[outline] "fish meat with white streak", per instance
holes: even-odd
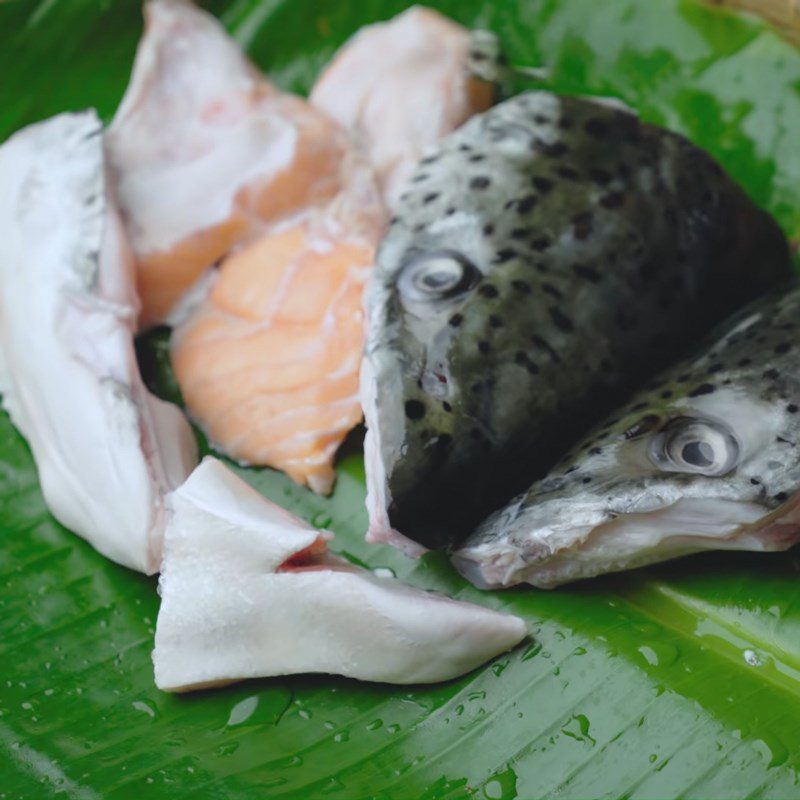
[[[608,572],[628,569],[705,550],[742,550],[759,552],[783,550],[800,541],[800,412],[800,285],[795,283],[753,303],[720,326],[694,354],[665,371],[597,427],[542,480],[484,522],[453,557],[458,568],[477,585],[498,588],[525,582],[544,588]]]
[[[183,0],[153,0],[145,5],[146,29],[138,48],[130,84],[108,132],[108,148],[122,211],[137,261],[137,284],[142,303],[140,322],[142,329],[167,321],[205,272],[235,247],[261,234],[265,226],[310,207],[325,204],[337,194],[350,147],[350,136],[333,120],[301,98],[278,91],[251,63],[216,18]]]
[[[389,205],[394,206],[417,163],[432,145],[465,122],[470,116],[491,107],[495,92],[494,84],[477,76],[482,61],[488,64],[494,57],[474,34],[436,11],[422,6],[414,6],[390,20],[361,28],[338,52],[315,83],[310,95],[311,102],[328,113],[347,129],[353,131],[364,147]]]
[[[545,474],[569,445],[645,378],[665,365],[722,317],[790,275],[790,258],[784,237],[770,217],[755,207],[712,158],[679,135],[640,122],[634,114],[604,102],[532,91],[515,97],[470,120],[423,159],[396,210],[394,221],[382,244],[368,303],[369,329],[362,375],[362,394],[368,430],[365,448],[371,541],[392,540],[410,551],[459,543],[487,516]]]
[[[133,345],[138,305],[134,285],[133,263],[106,175],[101,122],[93,111],[62,115],[17,132],[0,149],[0,389],[3,407],[31,447],[46,503],[55,517],[110,559],[145,573],[158,572],[166,514],[165,496],[188,476],[197,461],[196,445],[192,431],[179,409],[149,394],[141,380]]]

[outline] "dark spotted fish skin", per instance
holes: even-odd
[[[471,120],[420,163],[382,245],[368,302],[369,328],[365,368],[373,375],[377,402],[365,410],[387,476],[390,527],[430,548],[459,541],[490,512],[542,475],[562,451],[638,382],[673,359],[697,334],[789,273],[786,241],[772,220],[756,208],[711,158],[678,135],[642,123],[632,114],[604,103],[537,92],[520,95]],[[403,273],[442,257],[464,261],[474,278],[447,295],[424,302],[404,295]]]
[[[507,586],[526,581],[546,588],[571,580],[651,563],[691,552],[722,547],[758,550],[783,550],[800,540],[800,517],[796,510],[800,473],[800,282],[795,281],[743,308],[712,332],[693,354],[659,375],[595,429],[545,477],[481,524],[455,559],[460,569],[479,585]],[[694,472],[679,463],[662,461],[670,432],[687,420],[725,430],[733,442],[732,461],[715,476]],[[680,542],[646,547],[647,514],[688,499],[709,510],[680,518]],[[630,515],[637,514],[637,534],[641,547],[625,548],[624,562],[602,545],[603,532],[578,533]],[[732,523],[747,524],[744,540],[734,527],[722,540],[706,535],[702,526],[693,529],[691,520],[712,522],[721,512],[717,502],[733,504]],[[748,518],[737,519],[736,506],[747,509]],[[592,557],[580,553],[592,540]],[[689,440],[703,437],[702,428],[696,430]]]

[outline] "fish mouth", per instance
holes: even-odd
[[[565,583],[638,567],[706,550],[738,550],[760,552],[783,550],[800,540],[800,493],[774,512],[759,503],[713,498],[684,498],[644,512],[625,513],[595,524],[546,523],[533,505],[528,514],[520,514],[510,529],[478,530],[452,557],[453,564],[460,573],[478,588],[495,589],[526,583],[541,588],[552,588]],[[569,512],[569,501],[562,501],[563,507]]]

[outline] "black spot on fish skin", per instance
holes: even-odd
[[[597,168],[591,168],[588,173],[591,180],[601,186],[606,186],[614,178],[611,174],[604,170]]]
[[[660,397],[663,399],[668,399],[672,397],[673,396],[673,392],[669,390],[664,390],[666,391],[661,392]]]
[[[446,433],[442,433],[437,435],[432,441],[437,450],[445,450],[449,448],[452,444],[452,436]]]
[[[797,413],[798,409],[798,405],[792,403],[786,406],[786,408],[787,412],[792,414]]]
[[[411,182],[416,183],[422,182],[426,180],[430,177],[430,173],[419,173],[412,177]]]
[[[641,402],[634,405],[630,408],[630,412],[633,413],[643,410],[647,408],[649,404],[648,402]]]
[[[482,154],[474,154],[470,156],[469,156],[468,160],[473,163],[476,163],[482,161],[486,159],[486,156]]]
[[[557,158],[561,157],[567,153],[569,149],[565,143],[560,141],[556,141],[551,143],[543,140],[539,138],[535,138],[533,142],[533,149],[545,156],[553,158]]]
[[[566,333],[574,331],[574,325],[571,319],[567,316],[557,307],[550,307],[549,311],[551,318],[558,329]]]
[[[530,294],[532,290],[530,285],[524,281],[518,280],[512,280],[511,283],[512,288],[519,292],[523,294]]]
[[[780,377],[780,373],[776,368],[772,368],[767,370],[762,373],[762,377],[763,377],[769,380],[776,380]]]
[[[434,201],[440,197],[440,192],[434,192],[426,195],[421,199],[424,204],[428,204]]]
[[[483,229],[483,234],[486,236],[491,236],[494,232],[495,228],[493,224],[486,224]]]
[[[615,321],[618,328],[623,331],[629,331],[636,327],[637,323],[636,316],[631,312],[624,309],[618,309],[615,313]]]
[[[422,158],[419,163],[421,165],[426,165],[434,163],[439,160],[441,154],[435,154]]]
[[[538,197],[534,195],[529,195],[515,202],[517,212],[520,214],[526,214],[531,212],[538,202]]]
[[[463,316],[460,314],[455,314],[449,319],[448,324],[452,327],[459,327],[463,320]]]
[[[774,499],[779,502],[783,502],[788,498],[788,494],[785,492],[781,491],[774,495]]]
[[[589,135],[599,139],[605,138],[608,133],[608,126],[604,121],[598,118],[589,118],[584,125],[584,129]]]
[[[530,374],[538,374],[539,368],[537,364],[531,360],[525,351],[517,351],[514,356],[514,362],[518,365],[525,367]]]
[[[497,329],[503,327],[503,322],[501,318],[495,315],[490,315],[488,319],[490,327]]]
[[[477,345],[478,349],[481,354],[485,355],[489,353],[491,348],[489,342],[484,340],[480,340]]]
[[[584,212],[577,215],[572,218],[573,228],[573,233],[576,239],[580,240],[584,240],[588,238],[592,232],[593,224],[593,218],[591,212]]]
[[[510,234],[512,238],[519,240],[528,238],[533,232],[533,228],[514,228]]]
[[[753,485],[760,485],[761,483],[761,481],[759,479],[755,478],[750,478],[750,483]]]
[[[600,204],[607,209],[616,209],[621,207],[624,203],[624,194],[617,192],[612,192],[600,198]]]
[[[574,181],[579,180],[580,176],[577,170],[571,167],[565,166],[557,168],[556,172],[558,176],[565,179]]]
[[[563,299],[563,294],[556,287],[549,283],[543,282],[541,285],[542,291],[551,296],[557,299]]]
[[[598,283],[601,279],[601,274],[591,267],[580,264],[575,264],[573,267],[573,271],[580,277],[593,283]]]
[[[481,285],[477,290],[480,295],[488,299],[492,299],[497,297],[499,293],[497,289],[494,285],[486,283]]]
[[[787,342],[782,342],[775,346],[774,351],[776,354],[781,355],[788,353],[791,349],[791,344]]]
[[[487,189],[491,184],[491,179],[486,176],[476,176],[470,180],[469,184],[470,188],[480,190]]]
[[[405,413],[408,418],[415,421],[422,419],[425,415],[426,410],[424,404],[417,400],[410,400],[405,403]]]
[[[687,395],[690,397],[696,397],[713,393],[716,389],[715,385],[710,383],[703,383],[698,386],[694,389]]]
[[[589,454],[594,455],[598,455],[602,454],[602,448],[600,447],[594,446],[596,447],[592,447],[589,451]]]
[[[471,145],[467,143],[463,143],[459,144],[458,149],[463,152],[469,152],[473,149],[472,145]]]
[[[540,177],[535,177],[532,182],[534,187],[543,194],[547,194],[553,189],[554,185],[553,181],[546,178]]]
[[[536,346],[548,353],[551,359],[555,363],[560,363],[561,359],[556,350],[542,337],[538,335],[533,335],[531,338],[531,342]]]
[[[585,484],[592,482],[592,477],[590,476],[584,476],[586,477],[582,478],[582,483]]]
[[[498,264],[504,263],[518,256],[520,254],[517,251],[511,248],[505,248],[497,251],[493,260],[493,263]]]
[[[552,244],[551,240],[546,237],[541,237],[534,240],[530,243],[531,247],[538,252],[543,252],[549,248]]]

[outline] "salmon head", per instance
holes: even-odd
[[[797,339],[800,285],[765,299],[739,313],[696,354],[661,375],[603,423],[545,478],[482,524],[453,557],[458,568],[477,585],[500,587],[526,582],[545,588],[573,580],[647,564],[702,550],[721,549],[764,551],[785,549],[800,540],[800,520],[795,493],[800,486],[800,344]]]
[[[427,548],[460,541],[483,519],[547,471],[563,450],[630,391],[633,384],[674,358],[694,337],[760,291],[789,274],[786,243],[772,220],[754,207],[711,158],[677,135],[641,123],[635,115],[610,103],[537,92],[519,95],[470,120],[430,151],[406,186],[387,236],[383,241],[367,303],[369,330],[361,385],[368,427],[366,450],[372,540],[390,539],[397,531]],[[760,269],[751,268],[757,252]]]

